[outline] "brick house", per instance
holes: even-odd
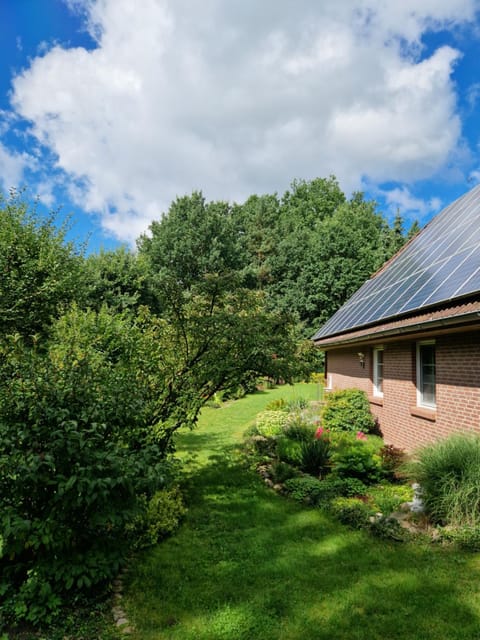
[[[327,389],[335,390],[356,387],[366,392],[386,442],[410,450],[460,431],[480,433],[480,184],[442,211],[419,233],[360,288],[313,337],[315,344],[327,353],[325,370]]]

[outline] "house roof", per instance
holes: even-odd
[[[461,315],[462,303],[476,297],[480,292],[480,184],[440,212],[435,218],[376,273],[323,325],[313,338],[317,345],[340,341],[332,338],[343,336],[343,341],[355,334],[359,337],[376,333],[379,326],[400,323],[398,328],[421,322],[428,322],[432,314],[443,313]]]
[[[474,301],[463,303],[425,312],[421,314],[416,314],[409,317],[378,324],[372,327],[365,328],[315,340],[316,345],[320,347],[331,347],[345,345],[352,343],[370,341],[377,342],[390,336],[409,335],[419,332],[464,326],[471,326],[475,323],[480,327],[480,299]]]

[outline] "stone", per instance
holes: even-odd
[[[128,620],[124,617],[117,619],[116,622],[116,626],[119,627],[123,626],[128,624]]]

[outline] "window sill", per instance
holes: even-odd
[[[383,406],[384,402],[383,401],[383,397],[377,396],[369,396],[368,399],[370,403],[375,405],[382,406]]]
[[[430,421],[435,422],[436,420],[436,409],[415,406],[410,408],[410,414],[413,416],[423,418]]]

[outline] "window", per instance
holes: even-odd
[[[435,362],[435,343],[431,341],[417,343],[416,373],[417,383],[417,405],[434,409],[436,408],[435,377],[436,379]]]
[[[377,397],[383,397],[383,356],[384,352],[383,347],[376,347],[373,351],[373,395]]]

